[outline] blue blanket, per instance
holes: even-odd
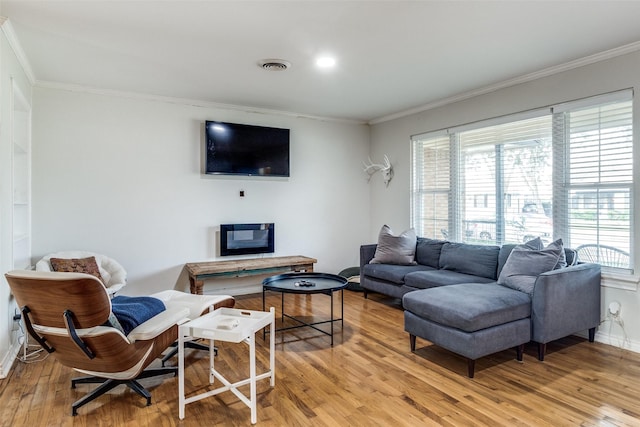
[[[113,313],[116,317],[123,329],[125,335],[128,335],[134,328],[160,313],[166,310],[164,303],[159,299],[151,297],[139,297],[117,296],[111,300]]]

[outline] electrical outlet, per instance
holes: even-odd
[[[608,310],[610,315],[614,317],[620,316],[619,315],[621,307],[621,306],[619,302],[614,301],[609,304]]]
[[[12,331],[16,331],[20,330],[21,313],[19,312],[17,308],[16,309],[15,307],[14,312],[12,327]]]

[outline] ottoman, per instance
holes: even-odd
[[[517,352],[517,360],[521,361],[524,344],[531,340],[531,301],[528,294],[499,285],[494,282],[485,284],[479,283],[469,283],[443,286],[410,292],[403,296],[404,318],[404,328],[410,335],[410,343],[411,351],[415,351],[416,337],[420,337],[467,358],[468,364],[468,377],[473,378],[476,359],[494,353],[515,347]]]
[[[191,294],[174,290],[167,290],[151,295],[151,296],[163,301],[166,306],[174,306],[185,307],[189,309],[188,319],[192,320],[210,311],[223,307],[233,308],[235,304],[235,300],[232,296],[226,295],[199,295]],[[177,343],[171,344],[174,348],[162,358],[162,365],[164,368],[166,361],[178,353]],[[209,351],[208,347],[195,342],[186,342],[185,347]]]

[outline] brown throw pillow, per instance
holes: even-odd
[[[51,258],[50,261],[53,271],[58,272],[74,272],[90,274],[98,278],[101,282],[105,283],[100,274],[99,268],[96,261],[95,257],[93,257],[68,259],[56,258]]]

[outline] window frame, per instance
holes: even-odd
[[[420,187],[418,172],[420,168],[417,164],[420,149],[431,140],[440,140],[445,136],[449,136],[449,170],[450,176],[448,188],[438,188],[439,193],[448,192],[448,233],[442,237],[436,235],[424,237],[441,238],[454,241],[463,241],[464,228],[460,217],[462,213],[461,207],[463,195],[461,188],[461,168],[460,159],[461,153],[459,134],[469,130],[478,130],[496,125],[512,123],[529,118],[544,116],[550,116],[552,141],[550,154],[552,165],[551,217],[553,218],[553,236],[568,236],[571,225],[569,219],[569,193],[578,186],[570,184],[568,128],[566,124],[566,114],[587,108],[600,107],[612,103],[631,101],[631,151],[634,156],[633,138],[633,89],[623,90],[524,112],[503,116],[437,131],[418,134],[411,137],[411,193],[410,220],[419,235],[425,235],[423,227],[419,219],[418,198],[425,195],[425,189]],[[634,254],[635,250],[633,214],[634,210],[636,181],[633,176],[634,168],[632,162],[631,167],[632,181],[624,184],[614,182],[602,184],[602,188],[611,187],[628,189],[629,199],[629,219],[624,228],[628,226],[630,253],[629,268],[610,267],[604,266],[602,270],[625,276],[634,274]],[[556,138],[559,131],[564,133],[562,143]],[[564,237],[569,247],[573,244]],[[496,214],[496,223],[500,219]],[[434,189],[429,194],[435,194]],[[495,147],[502,146],[496,143]]]

